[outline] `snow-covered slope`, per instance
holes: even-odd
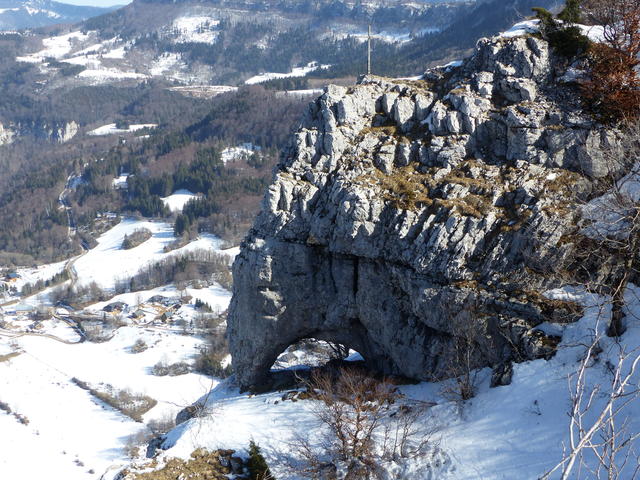
[[[621,350],[631,354],[621,371],[626,374],[632,362],[640,353],[640,288],[632,285],[627,292],[629,329],[618,342],[603,335],[610,309],[605,299],[569,291],[547,292],[553,297],[580,301],[586,308],[585,315],[579,322],[570,325],[548,324],[544,327],[564,336],[556,356],[549,360],[542,359],[514,365],[512,383],[507,386],[489,388],[490,370],[479,371],[476,397],[463,403],[451,400],[448,382],[402,386],[403,402],[432,405],[422,421],[436,427],[430,454],[407,460],[386,463],[387,479],[535,480],[562,460],[564,450],[569,444],[569,410],[577,373],[587,350],[597,332],[602,350],[588,365],[586,372],[586,393],[596,392],[590,411],[585,416],[586,427],[600,413],[609,397],[614,372]],[[209,405],[214,412],[210,417],[190,420],[170,432],[164,445],[169,448],[161,458],[180,457],[186,459],[195,448],[231,448],[245,451],[251,439],[260,445],[278,479],[291,480],[298,478],[286,464],[299,460],[297,437],[301,435],[315,442],[323,429],[314,413],[314,401],[283,401],[283,392],[256,395],[240,394],[231,381],[215,388],[208,398]],[[619,427],[626,423],[626,435],[636,435],[640,430],[640,399],[636,393],[635,399],[619,415],[617,419]],[[629,478],[637,464],[633,456],[620,478]],[[640,380],[640,374],[636,372],[629,391],[633,391]],[[593,478],[588,475],[579,475],[577,470],[569,478]],[[594,466],[594,457],[587,455],[585,460]],[[638,439],[631,443],[637,452]]]
[[[6,349],[9,343],[21,353],[7,361],[0,361],[0,399],[16,413],[25,416],[29,424],[23,425],[13,416],[0,411],[0,447],[4,453],[0,457],[0,468],[3,478],[44,478],[55,472],[56,478],[79,479],[97,478],[113,465],[121,465],[127,461],[125,448],[130,435],[150,433],[144,424],[138,423],[109,407],[73,382],[73,377],[100,389],[100,384],[109,384],[119,390],[128,389],[133,393],[148,395],[159,403],[144,416],[146,422],[175,416],[177,412],[216,384],[211,379],[194,373],[172,377],[156,377],[149,372],[157,362],[191,361],[202,341],[198,338],[181,335],[179,330],[126,327],[118,330],[114,338],[107,342],[69,345],[43,337],[28,336],[12,338],[0,335],[0,346]],[[130,349],[138,339],[150,346],[143,353],[132,353]],[[37,454],[37,462],[31,459]]]
[[[164,252],[164,248],[174,241],[173,228],[170,224],[128,218],[98,238],[98,245],[77,260],[73,265],[80,285],[95,282],[100,286],[107,289],[113,289],[119,280],[130,278],[149,263],[196,249],[220,250],[221,241],[216,236],[205,234],[199,239],[184,247],[168,253]],[[128,250],[122,249],[122,243],[125,235],[129,235],[139,229],[148,229],[152,234],[151,238],[140,245]]]
[[[46,0],[29,0],[25,1],[13,0],[4,0],[0,5],[0,30],[14,30],[39,27],[61,23],[75,23],[93,17],[98,16],[113,10],[113,8],[100,8],[96,7],[72,5],[64,3]]]
[[[206,342],[197,323],[205,312],[195,304],[197,300],[207,304],[214,316],[227,309],[232,294],[216,283],[200,283],[179,289],[174,285],[167,285],[150,290],[125,293],[87,307],[81,315],[96,322],[118,320],[115,330],[108,327],[100,342],[85,341],[74,326],[67,308],[51,306],[48,289],[23,301],[24,306],[10,304],[0,308],[0,423],[0,478],[30,479],[49,477],[83,480],[100,477],[103,473],[117,470],[128,461],[132,445],[144,444],[139,438],[152,438],[149,423],[172,421],[178,412],[215,387],[218,381],[193,372],[172,376],[154,376],[154,365],[191,364]],[[211,235],[205,235],[180,249],[165,254],[163,247],[175,240],[170,224],[125,219],[100,237],[96,247],[77,259],[35,268],[16,269],[20,277],[14,285],[19,290],[24,284],[47,280],[66,269],[73,272],[73,280],[80,286],[95,281],[107,290],[112,289],[117,281],[129,278],[148,263],[198,249],[215,250],[229,255],[229,264],[237,251],[219,251],[220,240]],[[148,397],[157,403],[137,421],[121,413],[90,392],[88,388],[103,392],[116,392]],[[153,236],[137,247],[126,251],[121,248],[124,236],[139,228],[148,228]],[[113,314],[103,309],[114,302],[124,302],[123,311]],[[26,309],[38,307],[41,316],[29,315]],[[83,327],[88,333],[92,327],[90,322]]]

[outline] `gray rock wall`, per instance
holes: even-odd
[[[427,72],[422,80],[389,80],[370,76],[352,88],[332,87],[309,107],[289,150],[284,154],[255,223],[234,263],[234,292],[229,314],[229,336],[234,369],[243,388],[267,383],[269,369],[278,355],[291,344],[307,336],[341,343],[359,351],[372,366],[386,372],[424,380],[447,375],[457,339],[473,331],[477,366],[549,355],[549,343],[534,328],[563,306],[550,304],[537,293],[554,282],[545,271],[573,247],[565,237],[576,229],[575,194],[589,193],[593,179],[608,173],[601,150],[617,141],[615,133],[601,128],[582,113],[574,87],[560,81],[564,74],[543,40],[528,36],[511,39],[482,39],[474,56],[457,68],[441,68]]]

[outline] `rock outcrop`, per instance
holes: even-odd
[[[16,139],[23,137],[31,137],[37,140],[58,143],[65,143],[74,138],[79,130],[79,126],[75,121],[47,123],[36,121],[30,122],[20,122],[16,124],[12,123],[6,125],[0,124],[0,145],[12,144]]]
[[[572,248],[578,212],[574,196],[591,192],[594,180],[608,173],[602,150],[616,144],[616,133],[594,123],[581,109],[575,86],[563,82],[566,67],[554,55],[546,42],[533,36],[481,39],[474,55],[460,66],[431,70],[420,80],[392,80],[368,76],[353,88],[331,87],[310,106],[291,146],[284,154],[259,215],[234,264],[234,293],[229,314],[229,335],[233,364],[240,385],[246,388],[265,383],[275,358],[293,342],[309,337],[340,343],[359,351],[370,365],[384,372],[424,380],[449,375],[460,339],[473,338],[476,366],[551,355],[556,341],[535,328],[546,320],[572,321],[578,313],[569,305],[545,300],[539,292],[555,283],[549,272]]]

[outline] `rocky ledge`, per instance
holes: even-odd
[[[557,341],[538,328],[544,321],[573,321],[579,313],[574,306],[548,300],[539,293],[558,283],[553,272],[572,251],[579,218],[576,196],[588,196],[599,178],[609,173],[602,152],[616,144],[616,133],[599,125],[583,112],[565,61],[555,57],[546,41],[528,34],[521,37],[481,39],[473,56],[460,65],[430,70],[421,80],[393,80],[367,76],[353,88],[331,87],[309,107],[291,145],[277,169],[259,215],[234,264],[234,293],[229,314],[229,336],[234,368],[241,387],[248,388],[268,383],[270,366],[284,349],[301,339],[310,337],[340,343],[355,349],[376,369],[417,379],[431,379],[449,375],[462,338],[473,343],[473,364],[499,366],[505,362],[550,356]]]

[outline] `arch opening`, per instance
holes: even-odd
[[[339,343],[315,337],[305,337],[292,343],[281,351],[271,366],[264,382],[258,391],[277,390],[300,387],[305,384],[313,372],[321,369],[334,368],[342,366],[353,366],[360,365],[365,366],[367,362],[365,356],[351,346],[343,343]]]
[[[278,357],[271,367],[269,372],[274,373],[287,370],[301,370],[322,367],[329,363],[352,362],[364,362],[364,358],[361,353],[347,345],[318,339],[316,338],[308,337],[295,342],[285,349]]]

